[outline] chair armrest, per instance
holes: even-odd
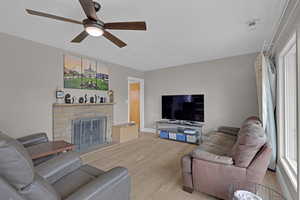
[[[17,190],[13,187],[5,180],[1,177],[0,178],[0,195],[1,199],[10,200],[25,200],[25,198],[20,195]]]
[[[229,165],[233,165],[233,159],[230,157],[217,155],[203,150],[197,149],[192,152],[192,157],[195,159],[203,160],[209,162],[217,163],[218,164]]]
[[[34,133],[36,134],[32,134],[24,137],[18,138],[17,139],[25,148],[28,147],[38,144],[48,142],[48,138],[46,133]]]
[[[237,136],[240,129],[241,128],[233,127],[222,126],[218,128],[218,131],[223,133],[235,136]]]
[[[51,183],[55,182],[67,174],[79,168],[82,164],[78,153],[74,152],[69,152],[60,155],[41,164],[35,167],[37,173],[41,176],[46,179]]]
[[[73,193],[64,200],[87,200],[91,199],[104,200],[129,200],[130,196],[130,179],[127,168],[117,167],[112,169],[90,182]]]

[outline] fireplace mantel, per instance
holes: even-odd
[[[53,140],[64,140],[68,142],[72,143],[71,130],[72,132],[72,120],[83,118],[89,118],[103,116],[107,116],[107,130],[106,137],[109,143],[111,142],[111,138],[113,119],[113,107],[114,103],[109,103],[87,104],[59,104],[55,103],[53,106]]]
[[[116,103],[86,103],[78,104],[80,103],[72,104],[64,104],[54,103],[53,106],[61,107],[65,107],[78,106],[98,106],[113,105]]]

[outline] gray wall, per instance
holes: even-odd
[[[52,138],[52,105],[55,101],[55,92],[56,88],[63,88],[63,54],[67,53],[62,50],[30,41],[0,33],[0,92],[1,96],[0,105],[0,130],[5,132],[14,137],[20,137],[35,132],[43,131],[47,132],[50,138]],[[127,100],[127,77],[130,76],[143,78],[143,73],[132,69],[103,61],[103,63],[110,68],[110,89],[115,90],[114,123],[120,123],[127,122],[128,112],[126,100]],[[69,91],[76,94],[95,93],[93,92],[78,90]],[[105,95],[105,92],[99,92],[99,94]]]
[[[145,75],[145,128],[154,128],[154,122],[161,118],[161,95],[180,94],[205,94],[205,131],[210,131],[221,125],[239,126],[244,119],[251,115],[257,115],[258,111],[254,65],[257,54],[249,54],[207,62],[191,64],[146,72]]]

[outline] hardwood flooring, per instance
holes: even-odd
[[[161,139],[153,134],[147,133],[143,133],[138,139],[128,142],[120,144],[117,144],[82,155],[82,160],[87,163],[102,170],[108,170],[117,166],[124,166],[128,169],[132,179],[132,183],[131,200],[205,200],[216,199],[202,193],[195,192],[191,194],[182,191],[180,163],[180,158],[185,154],[192,151],[197,146],[189,144],[166,140]],[[278,190],[279,189],[274,172],[268,172],[263,183]]]

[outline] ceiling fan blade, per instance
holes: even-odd
[[[86,38],[89,34],[85,31],[82,32],[71,41],[73,43],[79,43]]]
[[[144,22],[114,22],[112,23],[105,23],[104,26],[105,29],[109,29],[126,30],[147,30],[146,23]]]
[[[45,17],[57,20],[73,23],[82,25],[82,22],[75,20],[67,18],[54,15],[46,13],[41,12],[28,9],[26,9],[27,13],[33,15],[44,17]]]
[[[115,36],[110,33],[106,31],[105,30],[103,36],[112,42],[116,45],[121,48],[125,47],[127,44]]]
[[[96,12],[93,1],[91,0],[79,0],[80,3],[87,17],[94,20],[98,20],[98,18],[96,14]]]

